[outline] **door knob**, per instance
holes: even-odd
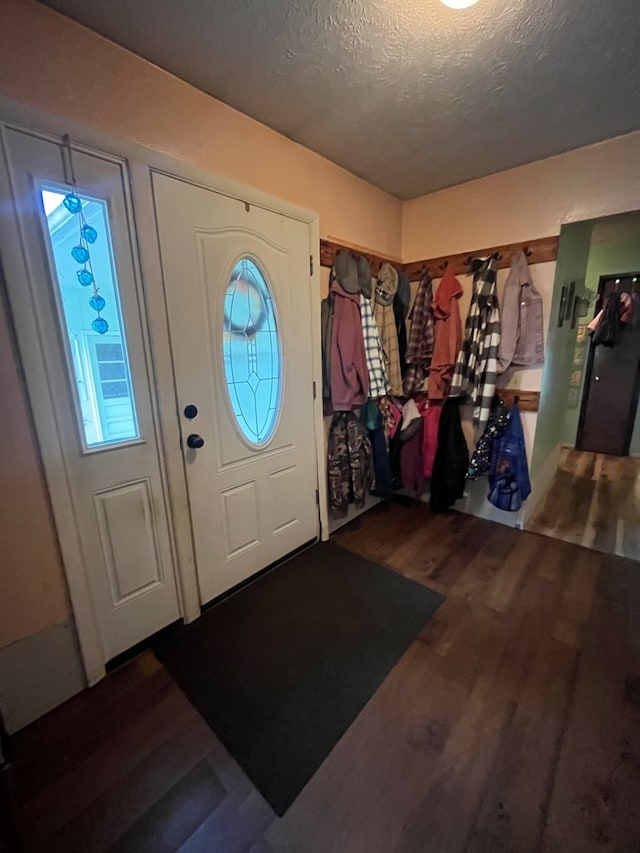
[[[189,448],[194,449],[198,449],[203,447],[205,443],[203,438],[196,434],[190,434],[187,438],[187,444]]]

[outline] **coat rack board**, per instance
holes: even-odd
[[[524,250],[530,265],[557,260],[559,237],[553,236],[533,240],[474,250],[445,256],[414,261],[406,264],[399,263],[396,259],[373,253],[367,250],[330,240],[320,240],[320,262],[322,266],[331,267],[337,251],[349,251],[363,255],[369,263],[375,276],[381,265],[387,262],[404,271],[410,280],[417,280],[428,270],[433,278],[440,278],[447,266],[451,267],[455,275],[463,275],[468,273],[471,259],[477,257],[486,257],[491,254],[497,254],[498,268],[503,269],[510,266],[513,257],[519,250]]]
[[[357,246],[337,242],[332,240],[326,240],[320,239],[320,265],[324,267],[332,267],[336,254],[340,251],[348,251],[365,257],[371,268],[373,276],[377,275],[381,266],[388,262],[398,269],[403,268],[403,264],[398,259],[370,252],[369,250]]]
[[[511,408],[515,401],[515,397],[518,396],[518,403],[520,411],[537,412],[539,408],[540,391],[530,391],[515,389],[509,389],[497,388],[496,392],[507,405]]]
[[[518,398],[518,404],[521,412],[537,412],[539,408],[540,391],[529,391],[517,389],[510,389],[496,388],[496,392],[503,401],[509,408],[513,407],[516,395]],[[333,415],[334,411],[329,400],[323,402],[323,413],[325,417]]]

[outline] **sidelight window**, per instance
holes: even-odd
[[[138,426],[115,269],[107,206],[103,200],[68,193],[58,188],[41,188],[41,193],[60,307],[85,444],[90,448],[134,440],[140,435]],[[65,202],[65,198],[76,200],[76,206]]]

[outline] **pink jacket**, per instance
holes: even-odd
[[[425,400],[419,407],[420,412],[423,419],[424,426],[423,437],[423,456],[424,476],[428,478],[432,476],[434,461],[438,446],[438,436],[439,424],[442,407],[438,404],[427,404]]]
[[[334,411],[350,410],[353,406],[362,405],[368,397],[369,383],[359,304],[360,300],[359,292],[354,294],[345,292],[337,281],[329,288],[334,295],[334,313],[331,346],[331,398]]]

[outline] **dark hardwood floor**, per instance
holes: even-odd
[[[621,457],[563,448],[558,468],[550,489],[533,518],[527,524],[528,530],[587,547],[640,561],[640,457]]]
[[[640,568],[637,563],[460,515],[432,516],[425,505],[409,508],[393,505],[389,512],[374,511],[337,534],[335,542],[447,594],[446,602],[407,651],[282,819],[278,819],[153,656],[148,652],[14,737],[16,760],[9,780],[14,793],[17,822],[25,853],[115,851],[205,853],[479,853],[588,853],[605,850],[626,853],[640,852]]]

